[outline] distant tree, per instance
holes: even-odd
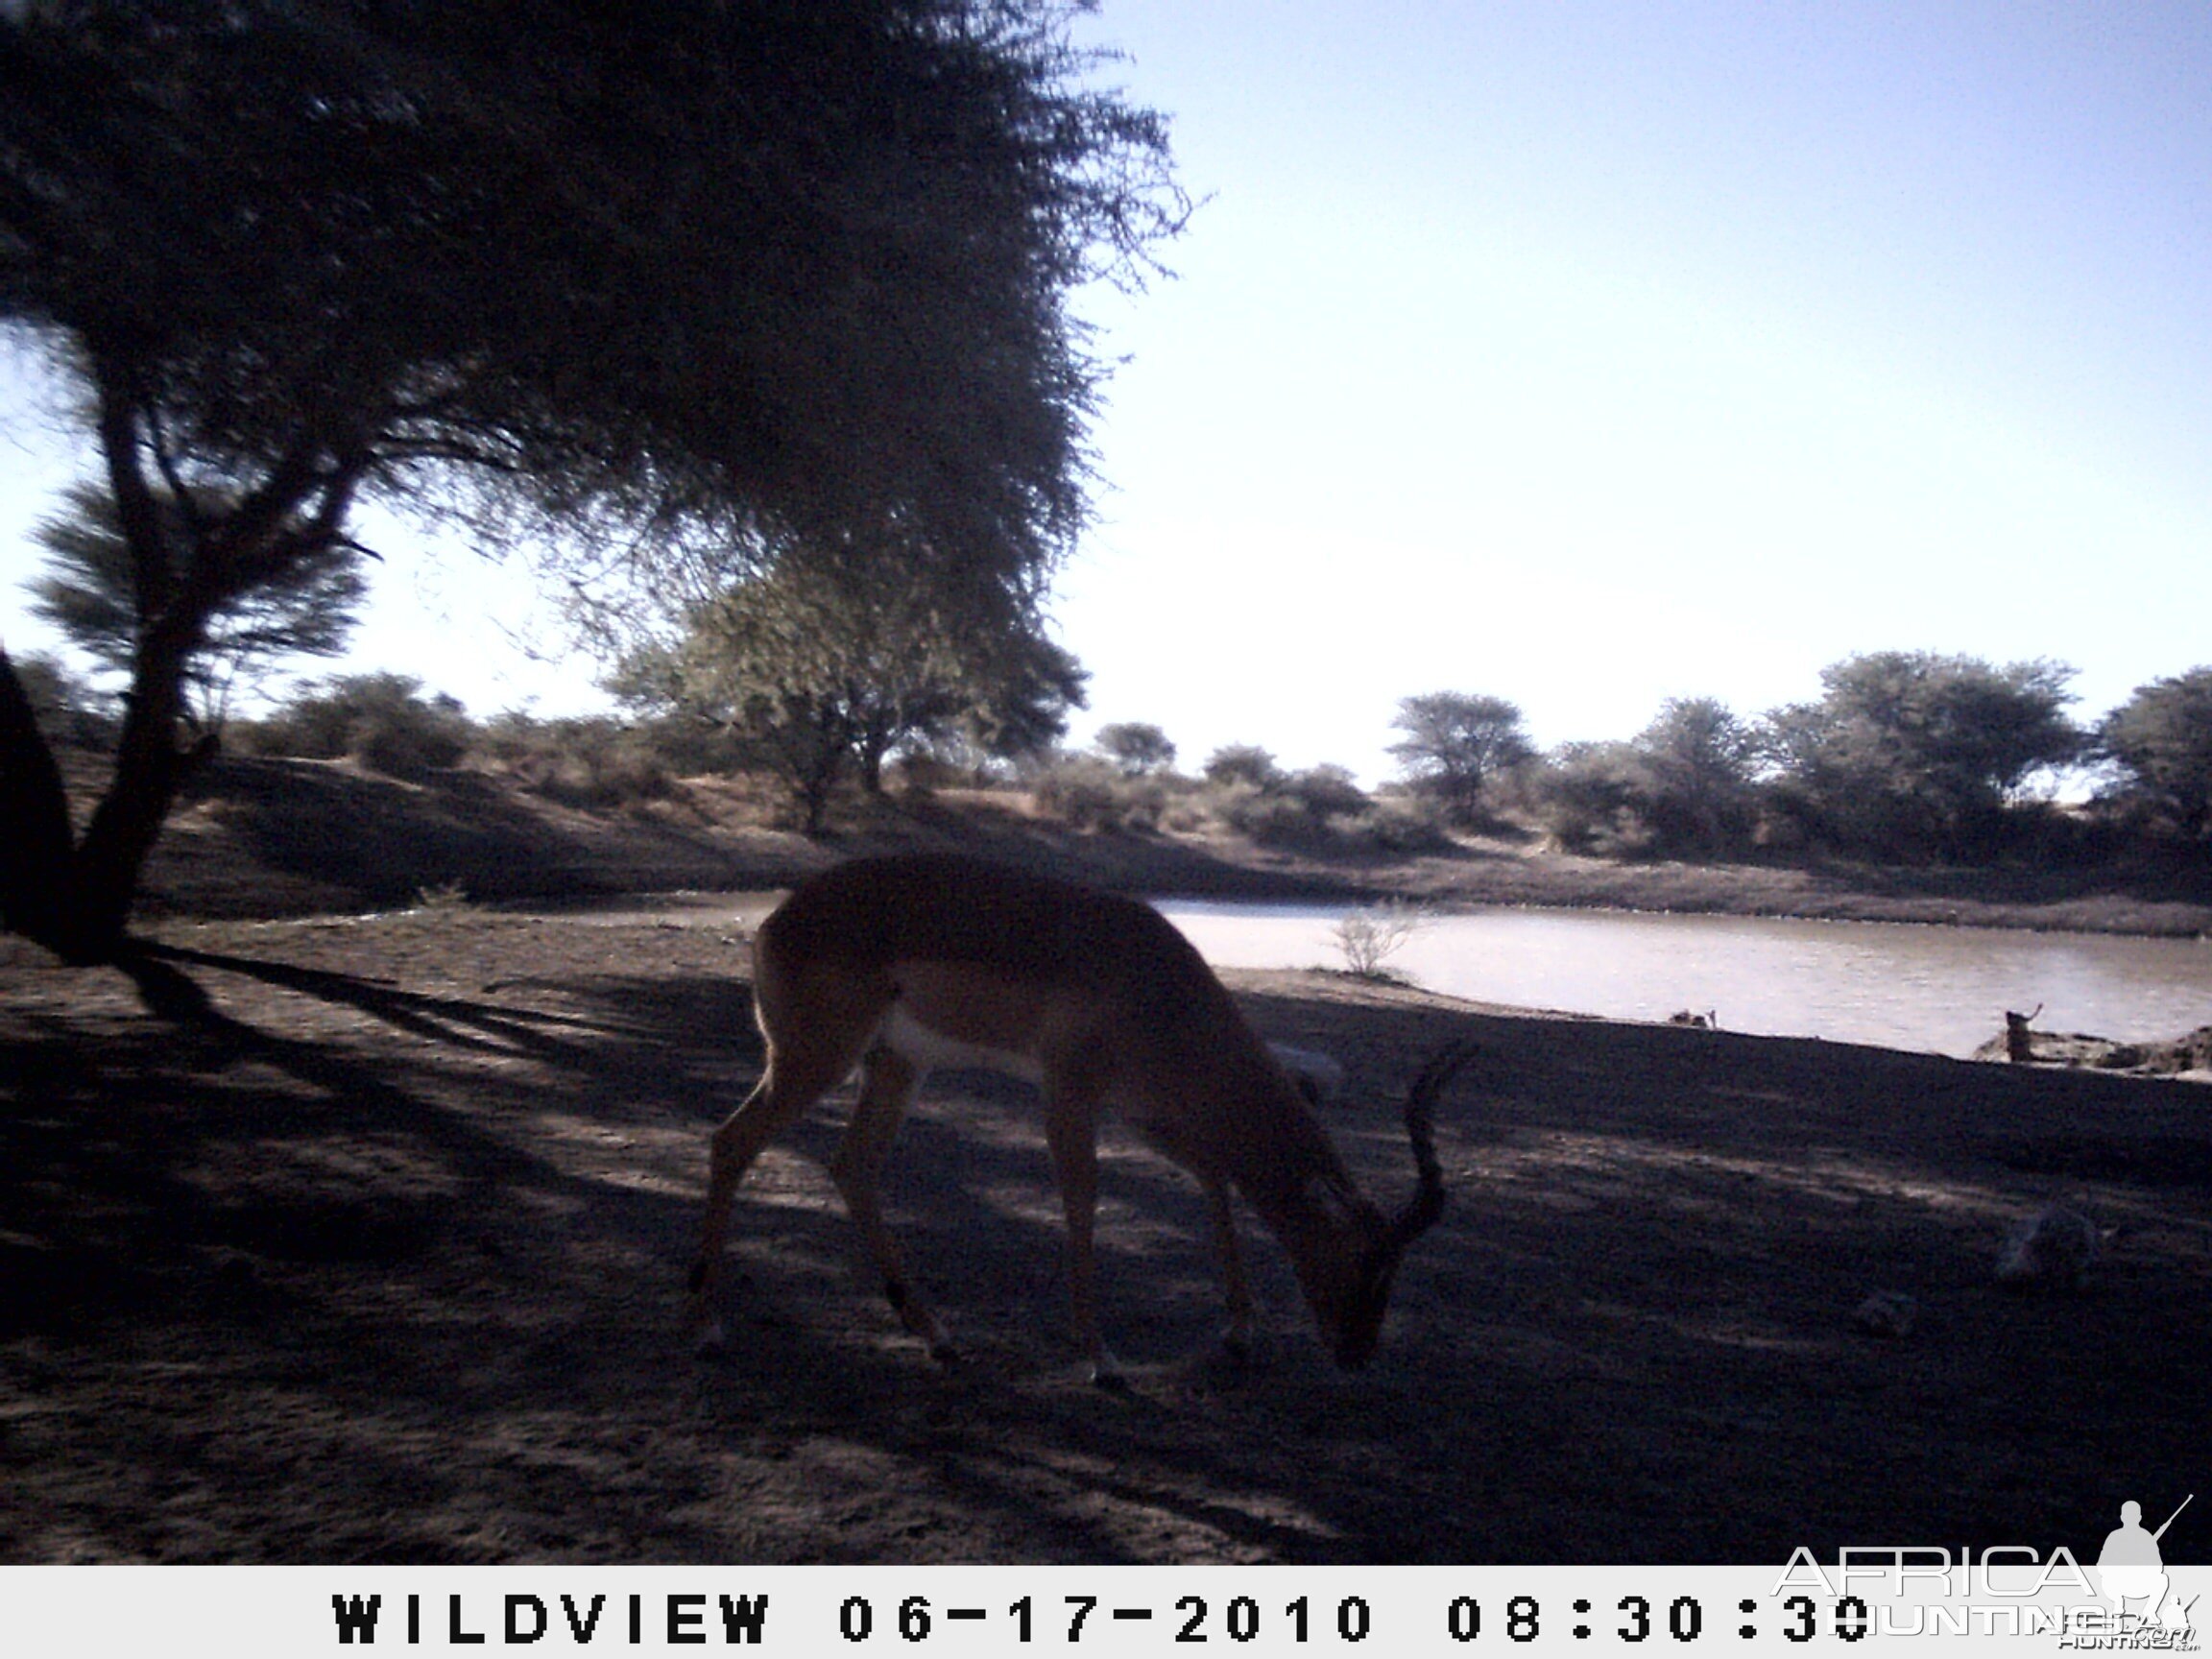
[[[1317,823],[1357,815],[1373,805],[1349,769],[1339,764],[1325,762],[1286,777],[1280,786],[1283,792],[1301,803]]]
[[[1160,726],[1140,722],[1118,722],[1100,727],[1094,739],[1094,747],[1131,778],[1166,772],[1172,768],[1178,751]]]
[[[1532,758],[1536,752],[1524,732],[1522,711],[1514,703],[1495,696],[1439,692],[1402,699],[1393,727],[1407,735],[1389,748],[1413,784],[1435,799],[1454,821],[1464,825],[1479,821],[1482,789],[1493,778]]]
[[[2065,714],[2074,669],[2044,660],[1998,666],[1968,657],[1886,651],[1850,658],[1824,669],[1822,701],[1777,709],[1767,718],[1767,742],[1779,794],[1823,833],[1894,852],[1919,848],[1967,855],[1984,850],[2001,826],[2006,800],[2038,770],[2071,763],[2083,753],[2085,736]]]
[[[335,537],[318,550],[304,552],[259,587],[243,590],[209,612],[202,644],[186,661],[183,679],[189,721],[203,730],[220,726],[230,693],[241,683],[253,687],[282,659],[301,656],[326,658],[342,655],[367,593],[362,550],[350,541]],[[128,677],[148,620],[139,612],[143,590],[112,494],[81,484],[64,493],[65,511],[39,523],[35,537],[48,551],[49,572],[29,582],[34,613],[49,620],[104,668]],[[173,557],[190,543],[189,519],[197,513],[228,511],[200,504],[188,510],[169,490],[156,489],[154,506],[168,525],[164,545]],[[302,537],[296,524],[283,533]]]
[[[2097,752],[2116,762],[2126,775],[2124,793],[2165,814],[2183,834],[2197,840],[2212,831],[2212,668],[2199,667],[2175,677],[2159,679],[2139,687],[2099,725],[2094,742]]]
[[[1756,816],[1755,772],[1760,758],[1759,731],[1714,698],[1668,699],[1652,721],[1630,745],[1643,772],[1636,809],[1646,819],[1657,842],[1674,850],[1715,849],[1748,835]]]
[[[475,731],[462,702],[446,693],[428,693],[418,677],[390,672],[337,676],[305,687],[252,727],[253,743],[261,752],[315,759],[351,758],[370,768],[397,777],[411,777],[454,766],[467,752]]]
[[[1283,781],[1284,775],[1271,753],[1262,747],[1251,745],[1230,745],[1216,749],[1204,763],[1201,774],[1208,781],[1219,785],[1243,784],[1262,789],[1275,787]]]
[[[1657,840],[1648,814],[1654,790],[1650,761],[1632,744],[1616,741],[1563,743],[1545,757],[1531,782],[1530,794],[1536,817],[1561,845],[1574,851],[1614,855],[1638,855],[1651,852]]]
[[[867,792],[881,794],[883,764],[894,753],[961,736],[994,756],[1009,757],[1047,746],[1066,730],[1066,709],[1083,700],[1085,674],[1073,658],[1044,636],[1040,618],[951,613],[926,590],[897,579],[886,561],[791,561],[696,608],[677,641],[634,654],[611,684],[636,707],[679,709],[742,734],[793,791],[808,833],[818,833],[836,784],[851,767]]]
[[[1103,369],[1067,301],[1096,276],[1134,284],[1189,208],[1168,176],[1163,120],[1084,82],[1097,58],[1071,42],[1069,0],[850,0],[816,6],[652,0],[637,5],[394,6],[337,0],[60,0],[0,9],[0,321],[39,340],[83,393],[137,586],[129,693],[109,787],[78,838],[60,772],[0,652],[0,920],[78,962],[118,957],[143,861],[201,748],[180,743],[186,678],[215,617],[336,545],[359,497],[559,529],[564,548],[635,550],[635,589],[652,592],[675,549],[757,546],[794,531],[818,551],[873,540],[918,586],[1033,598],[1085,519],[1086,422]]]

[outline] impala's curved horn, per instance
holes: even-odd
[[[1454,1077],[1482,1052],[1479,1046],[1468,1040],[1447,1046],[1432,1056],[1408,1090],[1404,1115],[1414,1156],[1418,1179],[1417,1190],[1405,1211],[1391,1221],[1382,1253],[1385,1261],[1393,1261],[1438,1219],[1447,1197],[1441,1170],[1434,1149],[1433,1114],[1435,1101]]]

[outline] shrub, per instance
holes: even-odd
[[[1650,778],[1643,759],[1629,745],[1615,742],[1563,744],[1529,780],[1531,806],[1538,821],[1563,849],[1583,853],[1634,855],[1649,851],[1655,837],[1642,808],[1650,794]]]
[[[669,796],[674,786],[670,760],[652,725],[636,726],[601,716],[541,721],[512,710],[484,725],[470,750],[478,759],[512,777],[534,792],[567,805],[614,806]]]
[[[1101,727],[1094,738],[1095,750],[1115,763],[1125,775],[1140,776],[1170,772],[1177,754],[1176,747],[1160,726],[1142,722],[1118,722]]]
[[[1221,823],[1262,846],[1283,848],[1309,847],[1327,837],[1327,828],[1301,801],[1289,795],[1245,786],[1220,791],[1214,802],[1214,815]]]
[[[1399,950],[1428,922],[1426,911],[1399,899],[1348,913],[1337,924],[1332,934],[1351,973],[1363,978],[1398,977],[1382,966],[1387,957]]]
[[[1168,798],[1165,783],[1158,777],[1131,777],[1099,757],[1079,756],[1058,759],[1040,773],[1033,786],[1033,799],[1038,810],[1074,829],[1089,830],[1132,830],[1146,832],[1157,830]]]
[[[1253,745],[1230,745],[1215,750],[1202,767],[1202,776],[1210,783],[1224,787],[1243,783],[1261,791],[1277,787],[1284,781],[1284,775],[1268,750]]]
[[[1302,804],[1318,824],[1336,818],[1355,816],[1367,810],[1371,801],[1347,768],[1330,762],[1289,776],[1281,785],[1284,793]]]
[[[59,658],[41,652],[12,660],[12,665],[38,726],[51,744],[104,751],[113,747],[119,724],[118,699],[98,690]]]
[[[424,699],[419,679],[391,672],[333,678],[300,695],[263,720],[252,723],[242,733],[250,749],[261,754],[323,759],[349,757],[386,775],[405,777],[454,766],[468,750],[475,730],[461,702],[443,692]]]
[[[1338,832],[1346,839],[1373,851],[1407,854],[1449,850],[1454,845],[1441,805],[1430,799],[1407,791],[1379,796],[1354,819],[1338,821]]]

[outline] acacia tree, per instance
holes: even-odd
[[[1747,836],[1757,816],[1754,773],[1760,757],[1758,730],[1714,698],[1669,698],[1631,747],[1643,773],[1644,800],[1639,804],[1660,842],[1673,848],[1716,849]]]
[[[1490,779],[1533,757],[1535,752],[1523,728],[1522,710],[1509,700],[1489,695],[1439,692],[1402,699],[1392,726],[1407,735],[1389,748],[1415,785],[1440,802],[1455,823],[1470,824],[1479,817],[1481,789]]]
[[[342,653],[367,591],[360,547],[341,539],[298,561],[208,616],[200,649],[188,659],[185,679],[188,725],[206,731],[219,728],[230,692],[241,679],[254,685],[276,660],[294,656],[333,657]],[[48,551],[49,571],[30,583],[34,612],[47,618],[106,670],[129,675],[141,627],[132,556],[112,500],[97,490],[78,485],[65,493],[65,512],[41,523],[35,534]],[[165,551],[176,552],[188,543],[178,501],[166,492],[156,492],[156,508],[165,521]]]
[[[1202,776],[1210,782],[1219,785],[1245,785],[1255,789],[1265,790],[1280,786],[1285,777],[1273,755],[1261,746],[1245,744],[1235,744],[1216,748],[1202,766]]]
[[[675,642],[631,653],[613,685],[631,702],[710,721],[743,736],[794,793],[809,834],[818,831],[834,787],[851,766],[869,794],[880,795],[884,761],[900,749],[960,736],[989,755],[1009,756],[1046,747],[1066,731],[1066,709],[1083,704],[1086,675],[1071,656],[1046,637],[1039,618],[950,613],[925,589],[902,581],[891,560],[792,560],[693,609]]]
[[[1920,652],[1882,652],[1851,657],[1821,671],[1825,694],[1818,703],[1789,706],[1766,717],[1777,797],[1831,836],[1892,851],[1917,847],[1962,854],[1978,851],[1997,831],[2006,801],[2037,770],[2074,762],[2083,753],[2084,735],[2065,714],[2073,668],[2036,660],[1997,666],[1978,659]]]
[[[2125,794],[2151,805],[2187,837],[2200,840],[2212,830],[2212,668],[2199,667],[2177,676],[2158,679],[2135,689],[2127,701],[2107,714],[2097,731],[2096,749],[2119,764],[2126,774]]]
[[[215,615],[341,542],[349,509],[372,492],[421,509],[500,513],[624,547],[882,544],[917,585],[1032,599],[1083,519],[1083,429],[1101,367],[1065,308],[1071,286],[1101,272],[1132,282],[1188,205],[1169,180],[1161,118],[1091,87],[1061,0],[852,0],[830,7],[718,0],[524,0],[493,9],[327,0],[31,0],[0,12],[0,321],[30,331],[79,386],[131,561],[135,601],[130,686],[111,786],[76,840],[59,770],[0,652],[0,910],[8,926],[84,962],[119,954],[141,866],[199,750],[179,742],[185,677]]]
[[[1094,737],[1094,747],[1116,765],[1125,776],[1139,777],[1170,771],[1177,757],[1177,747],[1161,727],[1149,722],[1115,722],[1101,727]]]

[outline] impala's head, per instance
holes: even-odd
[[[1434,1055],[1408,1092],[1404,1114],[1419,1179],[1415,1194],[1401,1214],[1390,1218],[1348,1185],[1327,1177],[1317,1178],[1310,1190],[1314,1231],[1322,1235],[1292,1250],[1294,1265],[1324,1339],[1339,1365],[1351,1370],[1362,1366],[1374,1354],[1400,1262],[1409,1245],[1433,1224],[1443,1210],[1445,1190],[1433,1144],[1433,1104],[1445,1085],[1476,1053],[1472,1046],[1457,1045]]]

